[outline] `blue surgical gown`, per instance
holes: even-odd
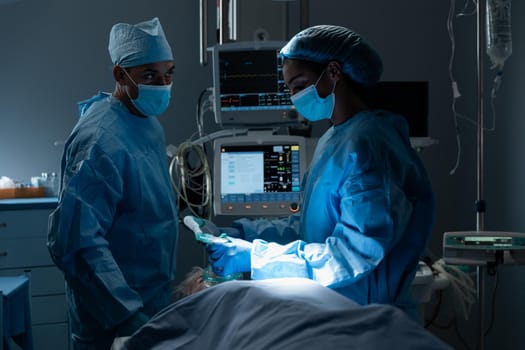
[[[417,154],[410,144],[407,124],[405,118],[386,111],[372,110],[359,113],[342,124],[333,126],[319,139],[311,163],[302,183],[303,197],[300,213],[283,220],[254,220],[242,219],[235,221],[233,226],[240,229],[246,239],[253,240],[252,258],[252,279],[286,277],[306,277],[320,282],[361,304],[378,303],[394,304],[404,309],[413,310],[414,302],[410,294],[410,287],[420,258],[427,244],[434,221],[434,197],[427,174]],[[285,245],[295,236],[299,239]]]
[[[140,309],[151,316],[169,303],[171,288],[175,275],[175,255],[178,236],[178,212],[168,170],[163,130],[157,118],[141,118],[131,114],[120,101],[105,93],[99,94],[79,105],[81,116],[66,143],[62,160],[61,189],[58,206],[50,216],[48,236],[48,248],[55,263],[65,274],[73,331],[89,337],[91,329],[111,329]]]

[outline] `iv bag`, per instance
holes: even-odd
[[[512,53],[511,26],[511,0],[487,0],[486,5],[487,52],[493,65],[491,68],[495,68],[502,69],[505,61]]]

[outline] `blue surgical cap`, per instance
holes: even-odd
[[[351,79],[364,85],[371,85],[375,83],[380,79],[382,72],[382,61],[379,55],[360,35],[349,29],[344,27],[332,25],[318,25],[307,28],[296,34],[280,51],[281,56],[285,58],[309,61],[323,64],[332,61],[336,61],[341,64],[343,72],[350,76]]]
[[[118,65],[125,68],[138,66],[150,63],[173,60],[173,56],[171,48],[167,41],[159,19],[156,17],[152,19],[133,25],[125,23],[118,23],[113,26],[110,33],[108,50],[112,61],[114,65]]]

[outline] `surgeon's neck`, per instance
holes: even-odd
[[[359,98],[353,93],[347,94],[338,99],[338,96],[336,92],[336,103],[334,111],[331,118],[332,125],[338,125],[344,123],[355,115],[365,110],[369,109],[367,105]]]

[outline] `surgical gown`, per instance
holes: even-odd
[[[163,130],[157,118],[143,118],[132,115],[121,102],[108,94],[101,93],[79,105],[82,116],[67,140],[62,160],[61,189],[58,206],[50,216],[48,236],[48,247],[55,263],[65,274],[73,332],[89,338],[94,329],[111,329],[140,309],[150,317],[168,304],[175,275],[175,255],[178,236],[178,212],[168,170]]]
[[[388,303],[413,312],[415,303],[410,293],[410,286],[415,274],[418,262],[426,247],[434,220],[434,196],[425,170],[417,154],[410,144],[407,124],[405,118],[383,110],[371,110],[358,113],[343,124],[333,126],[319,139],[309,168],[303,179],[303,197],[300,214],[281,220],[254,220],[242,219],[235,221],[233,226],[239,228],[245,238],[254,242],[251,257],[253,279],[261,279],[281,277],[307,277],[333,289],[361,304],[378,303]],[[287,244],[277,244],[288,240],[294,236],[300,238]]]

